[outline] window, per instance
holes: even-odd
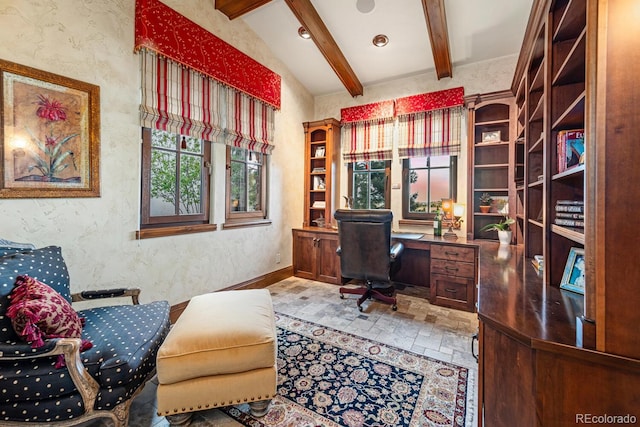
[[[429,157],[414,157],[403,160],[403,219],[433,219],[435,210],[440,207],[442,198],[450,198],[455,200],[457,195],[457,156],[433,156]]]
[[[390,206],[390,193],[388,184],[390,177],[390,161],[360,161],[348,163],[349,188],[348,192],[354,209],[388,209]]]
[[[267,216],[266,206],[267,192],[267,156],[261,153],[238,147],[227,146],[227,173],[226,221],[225,228],[234,224],[253,225],[264,222]]]
[[[196,138],[143,127],[142,184],[142,197],[141,228],[147,228],[177,225],[209,224],[209,194],[210,176],[209,171],[211,154],[209,142]]]

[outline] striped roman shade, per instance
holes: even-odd
[[[454,107],[408,114],[398,116],[398,153],[400,158],[437,156],[444,155],[459,155],[461,146],[461,127],[463,107]]]
[[[344,162],[371,161],[378,161],[391,160],[392,156],[394,121],[394,101],[384,101],[369,104],[341,109],[341,143]]]
[[[394,120],[393,117],[384,119],[369,120],[343,124],[341,131],[341,136],[343,155],[344,162],[387,160],[392,160],[392,151]]]
[[[142,126],[166,131],[211,141],[222,131],[222,127],[219,104],[220,92],[226,90],[224,86],[212,79],[170,60],[159,56],[149,50],[142,50],[140,54],[142,81],[142,96],[140,108],[140,117]]]
[[[225,132],[225,141],[227,145],[243,148],[265,154],[270,154],[274,148],[273,142],[274,132],[274,122],[275,110],[273,107],[243,93],[232,89],[227,92],[227,118]]]

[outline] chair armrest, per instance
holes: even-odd
[[[404,245],[400,242],[397,242],[391,247],[390,251],[390,255],[391,261],[393,261],[400,257],[404,249]]]
[[[48,357],[58,355],[63,355],[66,367],[61,369],[67,369],[74,384],[81,395],[85,408],[93,408],[99,389],[99,385],[90,375],[82,363],[80,356],[80,351],[82,343],[81,338],[57,338],[45,340],[45,346],[38,349],[33,352],[28,344],[8,344],[4,343],[0,344],[0,361],[39,358]]]
[[[85,291],[77,293],[73,293],[71,296],[73,302],[92,300],[97,299],[121,297],[131,297],[134,305],[140,304],[138,298],[141,291],[139,288],[118,288],[116,289],[110,289],[89,291]]]

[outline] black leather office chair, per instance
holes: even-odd
[[[401,242],[391,246],[391,226],[393,215],[390,210],[358,210],[340,209],[335,212],[334,216],[338,224],[339,244],[337,251],[340,258],[341,272],[343,279],[355,279],[363,284],[360,288],[340,287],[340,295],[343,299],[345,294],[363,295],[357,301],[358,310],[363,311],[362,303],[368,299],[373,298],[392,305],[393,311],[397,310],[397,301],[395,297],[395,289],[390,278],[392,271],[399,267],[399,258],[404,247]]]

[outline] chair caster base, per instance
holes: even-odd
[[[393,305],[392,308],[393,311],[397,311],[398,308],[397,305]]]
[[[358,306],[358,310],[361,312],[363,312],[363,307],[362,306]]]
[[[344,294],[340,293],[340,299],[344,299]]]

